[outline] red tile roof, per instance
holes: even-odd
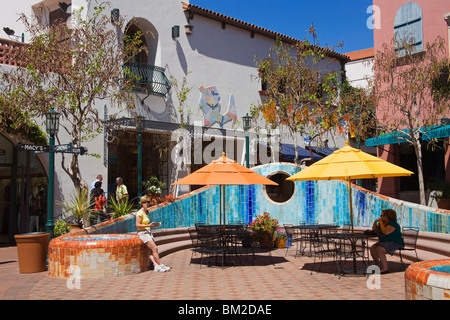
[[[370,48],[368,49],[367,49],[351,52],[346,53],[345,55],[349,57],[351,61],[363,59],[374,57],[374,48]]]
[[[228,16],[205,9],[195,5],[184,3],[182,2],[183,9],[191,15],[197,14],[206,17],[219,21],[225,24],[229,24],[238,27],[248,30],[252,33],[257,33],[268,37],[275,38],[279,38],[283,41],[289,43],[297,43],[301,41],[299,40],[255,25]],[[329,56],[337,58],[346,62],[349,61],[349,57],[347,55],[341,54],[331,50],[325,49]]]

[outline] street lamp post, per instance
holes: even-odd
[[[248,113],[247,112],[246,116],[242,117],[243,121],[243,128],[246,134],[246,164],[247,168],[250,168],[249,161],[249,134],[248,130],[251,128],[251,121],[252,117],[248,115]]]
[[[46,232],[51,234],[50,238],[52,238],[54,225],[53,218],[53,211],[54,203],[53,205],[54,197],[54,164],[55,160],[54,157],[55,135],[57,134],[59,127],[59,121],[60,113],[56,112],[52,106],[50,111],[46,113],[46,130],[49,135],[49,167],[47,197],[47,215]]]
[[[138,200],[137,200],[139,204],[139,202],[142,195],[142,134],[144,131],[144,125],[145,117],[140,115],[136,116],[136,130],[138,134],[138,155],[137,153],[138,161]]]

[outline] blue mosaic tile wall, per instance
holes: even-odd
[[[336,223],[340,225],[350,224],[350,215],[348,185],[343,181],[296,181],[293,197],[284,203],[277,203],[269,199],[262,185],[246,186],[225,186],[225,201],[226,223],[241,222],[249,223],[257,216],[267,211],[282,224],[297,224],[301,221],[324,223]],[[374,220],[379,217],[381,210],[391,208],[397,212],[399,224],[403,226],[412,226],[419,227],[421,231],[445,233],[450,233],[450,212],[436,209],[395,199],[380,196],[354,186],[352,192],[353,214],[354,226],[370,228]],[[220,213],[220,189],[218,185],[192,192],[190,196],[176,201],[168,205],[157,208],[151,213],[151,221],[162,221],[162,228],[176,228],[193,226],[195,222],[200,221],[208,223],[219,223]],[[281,172],[292,175],[299,171],[300,167],[287,163],[279,163],[260,166],[253,169],[261,175],[268,176]],[[133,228],[130,222],[126,219],[127,228]]]

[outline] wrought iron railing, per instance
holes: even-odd
[[[123,66],[126,80],[132,78],[135,84],[134,90],[139,91],[146,91],[150,94],[165,96],[170,90],[171,86],[169,81],[165,74],[165,68],[157,66],[141,63],[128,63]]]

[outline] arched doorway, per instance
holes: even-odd
[[[15,148],[13,143],[4,135],[0,134],[0,243],[14,243],[14,234],[39,231],[45,231],[46,218],[47,214],[47,204],[46,206],[48,177],[38,157],[32,151],[19,151]]]

